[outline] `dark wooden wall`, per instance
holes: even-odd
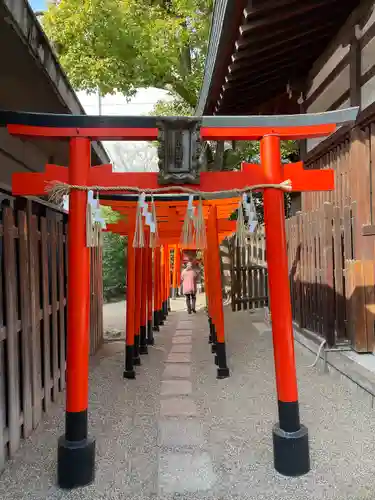
[[[294,316],[299,325],[315,331],[324,336],[332,345],[343,340],[350,342],[357,352],[373,352],[375,347],[374,329],[375,285],[375,161],[375,112],[362,116],[355,127],[337,134],[325,151],[315,157],[308,163],[307,168],[333,168],[335,172],[335,191],[328,193],[302,193],[302,212],[287,221],[287,230]]]

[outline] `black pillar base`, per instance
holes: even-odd
[[[225,367],[227,368],[218,368],[217,371],[217,379],[221,379],[228,378],[230,375],[229,368]]]
[[[154,325],[153,327],[153,331],[156,332],[160,332],[160,330],[159,325]]]
[[[273,438],[274,466],[276,471],[285,476],[291,477],[295,477],[307,474],[310,470],[309,444],[308,435],[308,429],[302,425],[298,431],[292,432],[286,432],[279,427],[279,425],[275,425],[273,429]]]
[[[60,488],[69,489],[86,486],[92,483],[95,478],[95,439],[89,438],[79,441],[70,441],[66,440],[65,436],[61,436],[58,441],[57,483]]]
[[[170,297],[167,302],[168,312],[171,312],[172,311],[170,301]]]
[[[212,344],[213,340],[212,329],[212,325],[213,327],[211,317],[208,317],[209,329],[209,338],[208,343],[211,344]]]
[[[123,378],[128,379],[134,379],[136,378],[136,374],[134,370],[134,369],[132,370],[125,370],[123,373]]]
[[[153,321],[149,320],[147,326],[147,344],[152,346],[153,344],[154,346],[154,340],[153,331],[152,322]]]
[[[217,343],[216,346],[216,351],[215,364],[217,360],[218,369],[217,378],[226,378],[230,376],[230,374],[229,369],[227,365],[226,352],[226,348],[225,343]]]
[[[125,351],[125,369],[123,373],[123,377],[129,379],[135,379],[134,362],[134,346],[132,345],[127,345]]]
[[[215,365],[217,365],[218,367],[219,363],[218,356],[216,354],[214,359]]]
[[[212,353],[216,353],[216,344],[212,343],[211,346],[211,351]]]
[[[165,320],[162,308],[161,310],[159,310],[157,314],[158,314],[158,324],[161,326],[165,325],[164,324],[164,318]]]
[[[139,354],[143,355],[148,354],[147,341],[147,330],[146,326],[141,326],[140,329],[140,341]]]
[[[134,357],[133,360],[134,365],[136,366],[140,366],[141,364],[141,360],[138,354],[138,357]]]
[[[134,348],[133,353],[134,365],[136,365],[135,359],[137,359],[139,358],[140,342],[140,335],[138,334],[134,336]]]

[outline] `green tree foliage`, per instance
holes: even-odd
[[[126,276],[125,269],[127,250],[127,238],[114,233],[106,232],[103,236],[103,289],[104,299],[108,301],[121,298],[124,298],[126,289]],[[118,221],[120,217],[119,213],[114,211],[109,207],[102,207],[103,217],[107,223],[114,223]]]
[[[126,275],[125,270],[126,258],[127,238],[114,233],[104,233],[103,252],[103,290],[105,302],[125,297],[126,283]]]
[[[127,96],[132,96],[138,88],[151,87],[169,90],[185,103],[194,108],[197,102],[204,68],[204,62],[214,0],[61,0],[57,5],[51,5],[43,19],[43,26],[54,45],[62,64],[75,88],[90,91],[100,90],[103,95],[120,91]]]

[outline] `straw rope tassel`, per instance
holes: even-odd
[[[236,246],[240,247],[241,248],[245,247],[246,243],[246,237],[247,229],[246,229],[244,217],[243,212],[243,200],[241,199],[240,203],[239,201],[238,214],[236,227],[235,240]]]
[[[200,198],[198,206],[197,215],[195,221],[195,239],[196,247],[202,250],[206,248],[206,229],[204,217],[203,212],[203,205],[202,198]]]
[[[181,243],[184,248],[190,248],[195,246],[194,243],[195,238],[194,223],[192,215],[192,199],[193,198],[189,197],[189,201],[184,220],[180,239]]]
[[[149,244],[150,248],[155,248],[159,246],[160,246],[159,240],[158,229],[157,219],[155,202],[153,197],[151,197],[151,210],[154,227],[154,231],[150,231],[150,240]]]
[[[137,206],[136,217],[136,224],[133,242],[133,248],[144,248],[145,244],[144,231],[143,224],[142,211],[142,207],[139,199]]]

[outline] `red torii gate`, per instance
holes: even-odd
[[[87,420],[89,359],[89,251],[86,245],[86,232],[85,228],[87,192],[71,188],[69,212],[68,340],[67,349],[66,422],[65,435],[60,438],[58,448],[58,482],[61,487],[70,488],[88,484],[93,481],[95,472],[95,440],[88,437]],[[153,117],[117,117],[58,115],[8,112],[0,112],[0,122],[8,126],[9,133],[17,136],[66,139],[70,141],[70,162],[67,168],[48,165],[43,174],[30,173],[14,174],[12,185],[14,195],[44,195],[46,181],[66,181],[71,186],[124,186],[147,190],[158,188],[158,175],[153,173],[112,173],[109,166],[91,168],[91,140],[156,140],[159,134],[158,125],[160,119]],[[315,171],[304,171],[302,163],[281,165],[280,140],[324,137],[335,131],[336,125],[356,120],[358,108],[351,109],[311,115],[227,117],[223,116],[201,117],[200,137],[204,140],[261,140],[261,165],[245,164],[240,172],[201,172],[199,185],[189,187],[204,192],[238,190],[261,184],[274,185],[288,179],[292,181],[292,191],[332,190],[334,186],[333,170]],[[294,350],[284,217],[284,197],[280,188],[264,187],[264,207],[269,283],[279,419],[273,430],[274,464],[277,471],[288,476],[304,474],[310,470],[308,431],[300,422]]]

